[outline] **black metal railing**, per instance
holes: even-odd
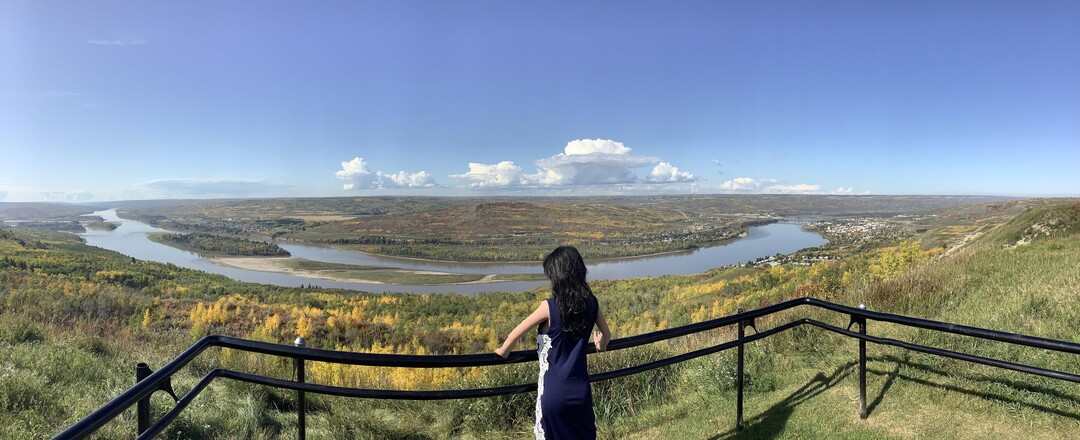
[[[293,346],[212,335],[201,339],[159,370],[148,375],[149,370],[144,363],[137,367],[137,384],[54,437],[58,439],[77,439],[86,437],[133,405],[138,405],[136,432],[139,439],[153,438],[163,430],[215,379],[222,378],[297,391],[299,439],[305,438],[306,413],[304,392],[357,398],[423,400],[477,398],[536,391],[535,383],[476,389],[413,391],[350,388],[306,383],[304,371],[305,361],[371,366],[420,368],[476,367],[536,360],[535,350],[514,351],[505,359],[492,354],[438,355],[371,354],[304,348],[302,338]],[[809,325],[859,340],[860,417],[866,419],[866,342],[884,345],[1072,382],[1080,383],[1080,375],[868,335],[866,321],[870,320],[1073,354],[1080,354],[1080,344],[867,310],[863,306],[851,307],[812,298],[800,298],[711,320],[610,341],[608,350],[619,350],[737,324],[737,339],[686,353],[630,367],[590,375],[590,381],[597,382],[631,375],[734,348],[738,348],[736,428],[743,428],[744,345],[802,325]],[[286,380],[223,369],[211,370],[180,399],[172,391],[170,377],[210,346],[290,358],[294,359],[297,380]],[[808,318],[802,318],[758,332],[754,320],[802,305],[807,305],[847,315],[851,318],[846,329]],[[176,405],[151,426],[149,412],[149,395],[158,390],[168,391],[176,400]],[[746,336],[746,327],[754,328],[754,334]],[[852,325],[858,325],[858,331],[851,331]]]

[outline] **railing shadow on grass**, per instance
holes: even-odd
[[[947,371],[922,363],[909,360],[907,356],[884,355],[877,357],[870,357],[869,360],[882,363],[892,363],[895,367],[890,371],[880,369],[868,368],[867,373],[886,376],[886,383],[869,407],[871,413],[883,399],[886,391],[895,380],[912,383],[935,388],[1010,405],[1024,407],[1037,411],[1080,420],[1080,410],[1074,411],[1049,406],[1021,398],[1016,398],[969,388],[949,383],[957,379],[985,384],[995,384],[1011,389],[1054,398],[1069,403],[1072,408],[1080,409],[1080,394],[1076,395],[1065,393],[1060,390],[1018,381],[980,375],[968,375],[958,374],[954,371]],[[935,375],[947,380],[937,381],[901,372],[908,369],[918,370],[925,375]]]
[[[1080,396],[1070,395],[1059,390],[1016,381],[979,375],[959,375],[955,372],[945,371],[927,364],[911,360],[906,351],[902,357],[891,354],[867,357],[868,362],[893,365],[892,369],[867,368],[867,374],[885,377],[884,381],[873,400],[867,406],[868,414],[872,414],[882,401],[887,392],[897,381],[911,383],[1011,405],[1021,406],[1044,413],[1080,420],[1080,412],[1073,412],[1056,407],[1052,407],[1020,398],[1013,398],[936,381],[901,372],[901,370],[917,370],[923,374],[987,384],[992,383],[1013,389],[1051,397],[1068,402],[1074,408],[1080,408]],[[831,388],[850,376],[857,362],[852,361],[838,367],[830,375],[819,373],[798,389],[760,413],[745,420],[745,428],[741,430],[734,428],[710,437],[709,440],[748,439],[771,439],[781,435],[788,420],[797,406]]]
[[[769,439],[777,437],[782,433],[787,422],[797,406],[810,399],[817,396],[851,375],[851,370],[856,366],[856,362],[852,361],[838,367],[829,376],[819,372],[811,380],[783,399],[760,413],[745,420],[744,429],[734,428],[709,438],[715,440],[738,438]]]
[[[479,398],[536,391],[536,382],[482,389],[410,391],[349,388],[305,383],[305,361],[314,361],[353,365],[417,368],[477,367],[537,360],[537,352],[529,350],[515,351],[506,360],[491,354],[448,355],[402,355],[357,353],[305,348],[301,338],[292,346],[213,335],[203,338],[156,372],[149,374],[145,364],[136,369],[139,380],[137,384],[57,435],[57,439],[85,438],[132,406],[138,406],[136,432],[140,439],[152,438],[161,432],[215,379],[227,379],[297,391],[298,438],[305,439],[306,413],[305,393],[372,399],[433,400]],[[1080,383],[1080,375],[910,343],[893,339],[867,335],[867,320],[876,321],[1072,354],[1080,354],[1080,344],[867,310],[864,306],[850,307],[813,298],[798,298],[753,310],[692,324],[610,341],[609,351],[629,348],[732,325],[737,327],[737,339],[663,359],[625,368],[590,375],[591,382],[615,379],[670,365],[733,348],[738,348],[736,384],[736,429],[743,429],[744,345],[805,324],[858,340],[858,370],[860,397],[860,418],[868,417],[866,394],[866,342],[893,347],[1071,382]],[[149,406],[151,394],[159,390],[171,390],[171,377],[210,346],[294,359],[297,380],[286,380],[222,369],[211,370],[170,409],[151,426]],[[770,329],[758,331],[754,320],[799,306],[809,306],[846,315],[850,318],[847,329],[807,318],[797,319]],[[831,376],[817,378],[780,405],[774,413],[789,416],[792,406],[822,391],[846,375],[839,370]],[[746,328],[754,328],[755,334],[745,335]],[[858,331],[850,331],[851,326],[858,326]]]
[[[884,374],[886,378],[884,383],[875,397],[867,406],[867,410],[868,414],[872,414],[884,398],[885,394],[893,385],[898,377],[902,365],[908,365],[909,356],[909,352],[905,352],[903,359],[888,359],[894,363],[894,370],[887,372],[870,368],[867,369],[867,373]],[[887,358],[875,358],[871,357],[870,361],[881,361]]]

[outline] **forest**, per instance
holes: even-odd
[[[228,236],[200,233],[174,234],[163,233],[147,235],[151,240],[210,257],[219,256],[290,256],[291,254],[274,243]]]

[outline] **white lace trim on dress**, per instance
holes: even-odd
[[[541,399],[544,392],[544,376],[549,367],[548,358],[548,353],[551,347],[551,338],[545,334],[537,334],[538,349],[539,375],[537,385],[537,394],[535,410],[535,419],[534,432],[536,440],[541,440],[545,439],[545,433],[541,423],[543,414],[542,413]]]

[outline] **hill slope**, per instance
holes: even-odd
[[[613,438],[884,438],[892,439],[1015,438],[1061,439],[1074,437],[1080,430],[1080,385],[886,347],[868,344],[868,420],[858,419],[857,355],[856,342],[808,329],[806,334],[755,343],[748,348],[748,369],[751,381],[746,399],[747,430],[734,432],[734,399],[731,392],[718,393],[686,387],[675,401],[654,407],[610,432]],[[1032,208],[952,255],[912,269],[897,278],[844,292],[834,300],[851,304],[865,301],[873,309],[1080,343],[1080,230],[1080,204]],[[1077,356],[938,334],[871,322],[870,333],[949,349],[1080,374]],[[819,345],[814,349],[798,348],[795,343]],[[701,368],[708,369],[713,361],[703,361]],[[728,354],[720,363],[734,362]],[[1016,247],[1026,236],[1028,245]]]

